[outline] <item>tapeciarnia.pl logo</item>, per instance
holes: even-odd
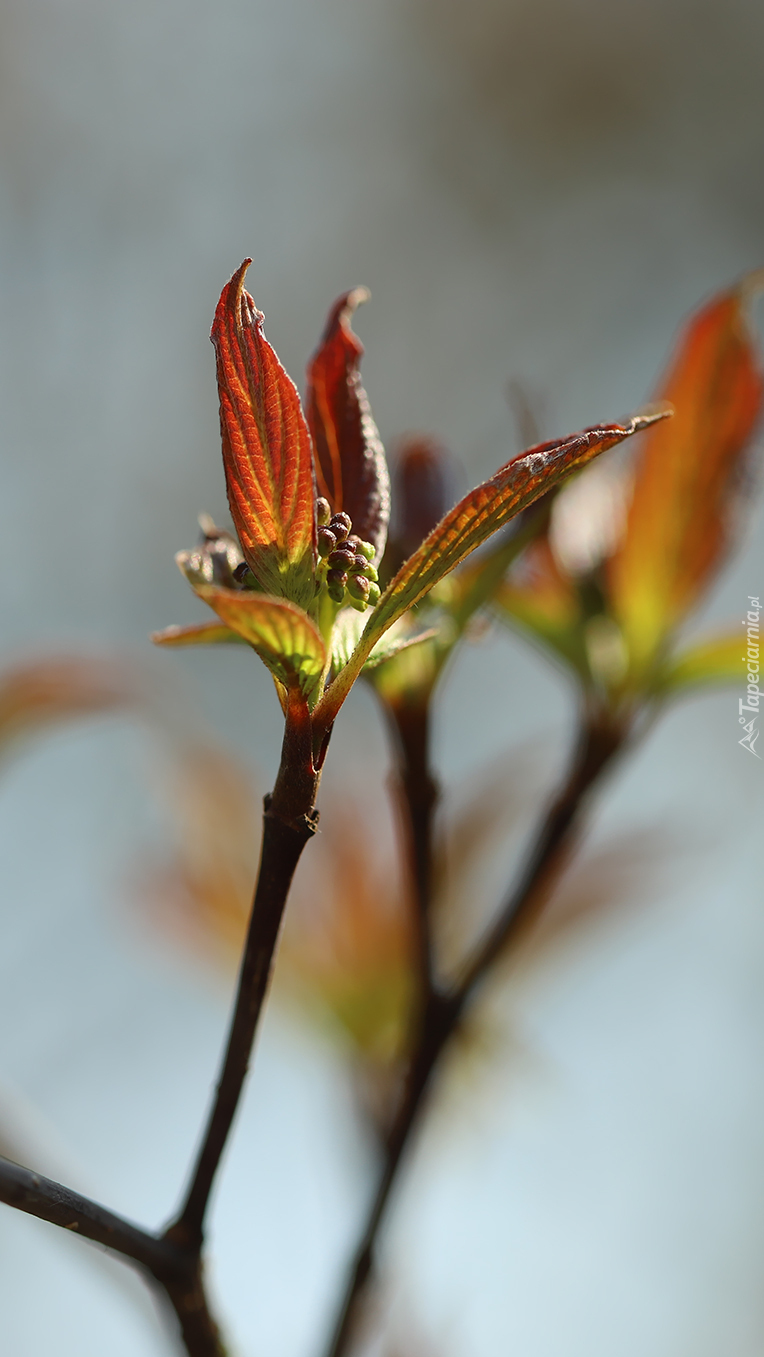
[[[744,728],[744,736],[738,743],[758,758],[762,757],[757,752],[755,746],[760,732],[757,726],[760,698],[759,678],[760,674],[760,634],[759,621],[761,609],[760,598],[748,595],[749,608],[742,624],[746,627],[747,654],[742,657],[747,664],[747,688],[746,697],[739,699],[739,722]],[[749,718],[745,713],[752,713]]]

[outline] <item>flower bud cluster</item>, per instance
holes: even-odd
[[[319,559],[316,572],[318,587],[325,585],[330,598],[338,604],[348,601],[357,611],[364,612],[368,606],[375,606],[380,596],[377,571],[372,563],[375,554],[373,545],[352,534],[352,523],[348,514],[343,512],[332,515],[328,501],[322,498],[317,501],[318,543]]]

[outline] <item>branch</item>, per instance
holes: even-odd
[[[0,1200],[8,1205],[49,1222],[122,1254],[146,1269],[159,1280],[176,1272],[180,1276],[185,1269],[185,1257],[180,1250],[86,1197],[56,1182],[5,1159],[0,1159]]]
[[[416,958],[422,999],[426,1000],[434,988],[434,976],[430,919],[433,861],[433,819],[439,796],[439,788],[430,766],[430,691],[413,702],[382,703],[384,710],[394,734],[398,755],[396,774],[398,799],[409,864],[409,872],[415,907],[414,912]]]
[[[204,1221],[212,1186],[239,1102],[268,985],[287,896],[302,851],[316,830],[317,814],[313,808],[319,780],[312,763],[310,717],[299,691],[290,693],[281,763],[273,795],[265,798],[261,860],[249,928],[239,974],[238,985],[226,1049],[212,1106],[183,1205],[177,1219],[168,1227],[165,1237],[184,1246],[201,1249],[204,1233]]]
[[[88,1198],[56,1182],[0,1157],[0,1201],[114,1251],[136,1264],[160,1285],[175,1313],[189,1357],[225,1357],[225,1351],[207,1301],[199,1256],[182,1249],[166,1238],[157,1237]]]
[[[497,914],[496,920],[464,969],[463,974],[446,995],[439,993],[430,985],[417,1045],[412,1056],[404,1093],[387,1147],[382,1173],[350,1271],[332,1338],[327,1350],[327,1357],[345,1357],[352,1343],[372,1273],[376,1242],[410,1139],[422,1115],[428,1092],[442,1055],[459,1028],[464,1009],[499,958],[536,919],[567,862],[589,793],[624,741],[624,732],[612,725],[591,719],[584,720],[569,771],[543,820],[518,883]]]

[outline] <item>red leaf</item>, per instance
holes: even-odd
[[[319,494],[327,498],[333,513],[346,512],[352,520],[353,530],[360,538],[373,544],[377,564],[384,550],[390,511],[390,485],[384,450],[360,379],[359,366],[364,348],[351,328],[351,318],[358,304],[368,298],[367,290],[359,288],[342,295],[331,310],[320,346],[309,365],[306,403],[307,417],[314,444],[316,475]]]
[[[488,537],[572,473],[580,469],[604,451],[672,413],[664,403],[634,416],[624,425],[614,424],[594,427],[568,437],[532,448],[512,459],[486,481],[473,489],[444,517],[393,578],[372,613],[352,657],[321,698],[315,710],[316,729],[330,725],[375,644],[390,626]]]
[[[675,405],[675,419],[652,429],[644,438],[637,459],[633,496],[624,537],[610,561],[608,575],[613,611],[623,627],[635,664],[647,667],[665,638],[694,603],[727,552],[734,520],[731,513],[739,492],[744,461],[762,404],[762,375],[745,312],[751,284],[716,297],[693,318],[682,336],[661,393]]]
[[[229,505],[245,557],[261,587],[271,594],[284,595],[301,605],[309,603],[313,589],[312,570],[315,535],[315,491],[310,439],[296,387],[263,334],[263,317],[242,284],[251,260],[246,260],[222,291],[210,336],[216,349],[222,443]]]

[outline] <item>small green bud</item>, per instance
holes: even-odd
[[[316,503],[316,513],[317,523],[319,527],[325,527],[329,523],[331,516],[331,508],[328,501],[324,497],[319,497]]]
[[[357,611],[361,613],[365,612],[368,606],[368,604],[366,600],[362,598],[357,598],[349,594],[349,601],[352,607]]]
[[[380,597],[380,591],[379,586],[372,581],[369,586],[369,593],[368,598],[369,606],[376,606]]]
[[[367,579],[376,584],[378,581],[378,573],[375,567],[369,563],[367,563],[363,572]]]
[[[355,551],[363,555],[369,563],[373,560],[375,553],[375,549],[373,545],[358,538],[354,538]]]

